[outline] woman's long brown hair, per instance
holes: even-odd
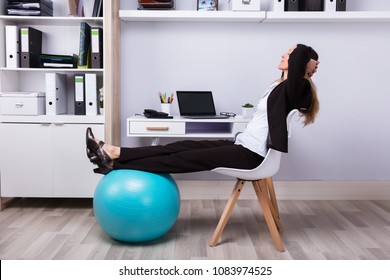
[[[313,82],[311,78],[310,77],[306,79],[310,82],[312,94],[312,101],[311,105],[307,110],[299,112],[305,117],[304,123],[304,126],[314,123],[314,121],[319,110],[320,105],[319,104],[318,96],[316,87]],[[309,49],[309,55],[310,59],[314,59],[314,60],[318,61],[319,57],[316,51],[310,47],[308,47]]]
[[[316,87],[311,79],[312,78],[308,78],[309,83],[310,81],[312,96],[312,101],[311,105],[308,109],[304,111],[300,111],[300,112],[304,117],[305,119],[303,123],[304,123],[304,126],[314,123],[314,121],[319,110],[319,102],[317,94],[317,90]]]

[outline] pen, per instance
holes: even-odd
[[[169,96],[168,98],[166,93],[162,94],[161,92],[158,93],[160,100],[160,102],[163,103],[172,103],[174,98],[173,97],[173,92],[170,97]]]
[[[163,103],[164,103],[163,96],[162,98],[162,93],[161,92],[157,93],[159,94],[160,102]]]

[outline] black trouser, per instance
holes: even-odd
[[[205,140],[200,141],[184,140],[164,145],[130,148],[121,148],[121,153],[119,159],[114,160],[114,169],[134,169],[157,173],[184,173],[211,170],[218,167],[224,167],[244,169],[251,169],[256,167],[261,163],[264,158],[257,154],[240,145],[235,145],[232,141],[224,140],[217,140],[213,141]]]

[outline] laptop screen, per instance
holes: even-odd
[[[193,116],[212,115],[216,115],[214,103],[212,93],[211,91],[176,91],[177,96],[180,114],[182,116]]]

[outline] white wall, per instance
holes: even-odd
[[[387,67],[390,63],[390,23],[262,23],[244,23],[122,22],[121,52],[122,58],[121,74],[122,100],[121,105],[122,127],[122,145],[127,146],[145,145],[146,141],[126,138],[125,123],[126,117],[142,112],[144,108],[158,108],[157,91],[171,92],[182,89],[193,90],[213,90],[218,111],[233,111],[239,113],[241,104],[256,101],[271,82],[278,78],[280,73],[277,69],[281,54],[294,44],[301,42],[312,46],[319,52],[321,64],[314,80],[318,88],[321,108],[316,124],[304,128],[298,123],[294,124],[293,137],[290,142],[290,153],[283,157],[281,169],[275,180],[390,180],[390,121],[387,113],[390,102]],[[390,10],[390,1],[350,1],[347,6],[351,10]],[[221,178],[209,172],[176,176],[180,179],[206,179]],[[122,9],[136,4],[123,1]],[[179,3],[194,3],[187,0],[175,0]],[[173,114],[178,114],[177,102],[173,109]]]

